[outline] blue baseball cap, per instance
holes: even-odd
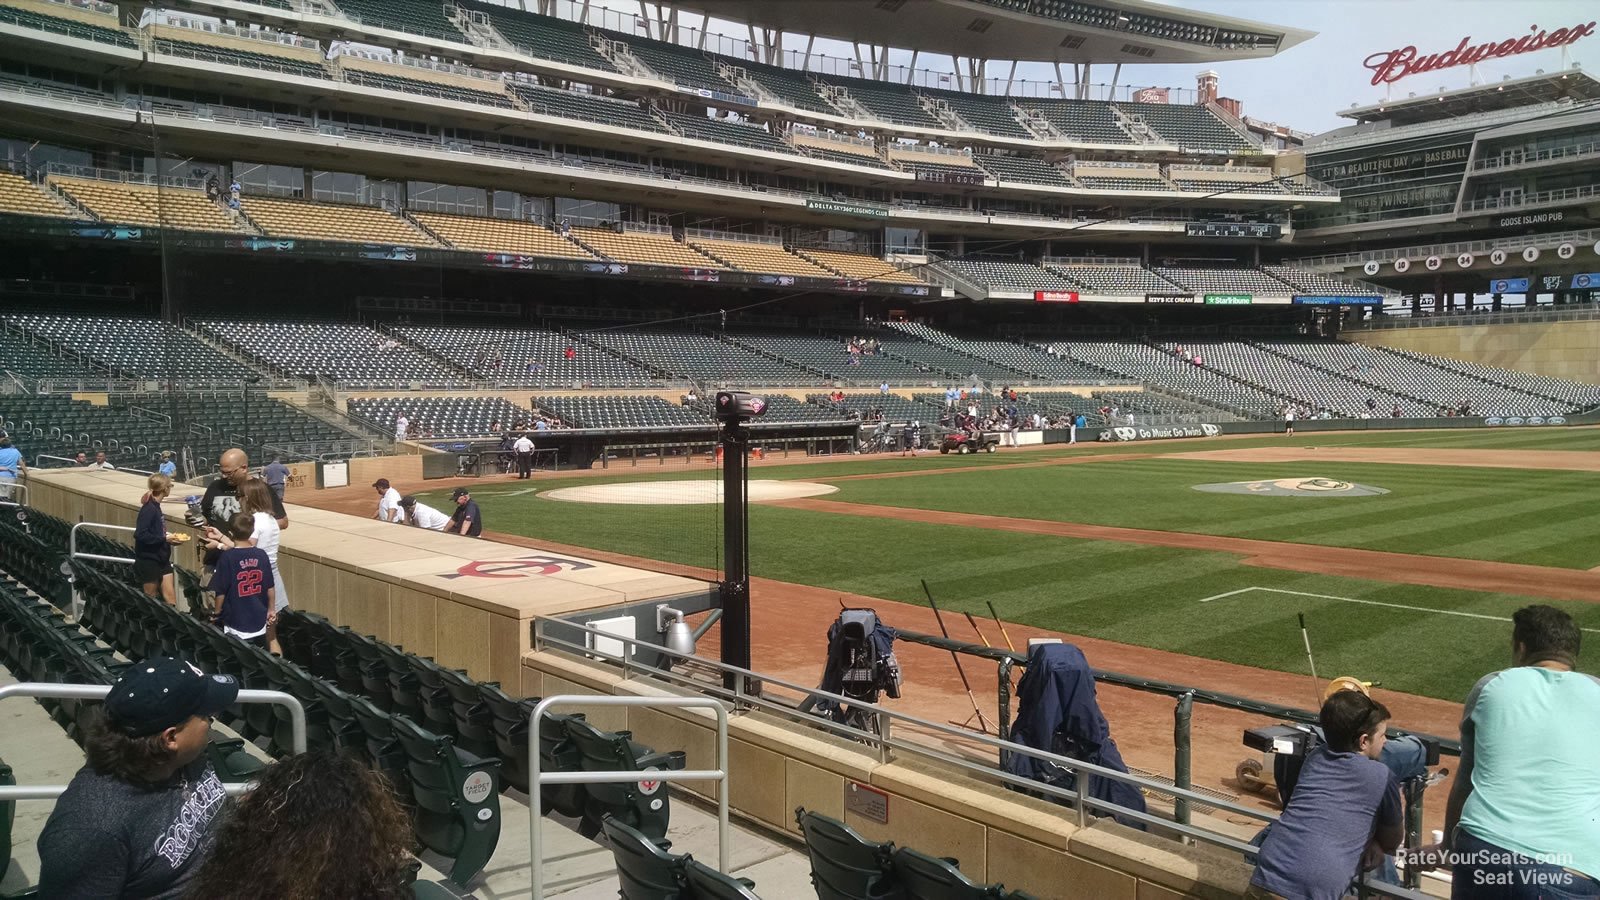
[[[192,716],[209,717],[215,715],[236,701],[240,687],[236,679],[228,675],[208,675],[189,662],[168,658],[152,658],[135,664],[125,671],[112,688],[105,701],[104,710],[112,726],[133,737],[151,736],[184,723]]]

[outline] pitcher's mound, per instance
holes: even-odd
[[[563,488],[542,492],[542,496],[548,499],[589,503],[667,505],[721,503],[723,493],[721,480],[702,480],[670,481],[602,484]],[[837,492],[837,487],[826,484],[798,481],[758,480],[748,482],[748,496],[751,501],[782,500],[816,496]]]

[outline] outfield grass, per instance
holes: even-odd
[[[1042,468],[992,468],[1069,454],[1157,453],[1284,444],[1281,435],[1257,439],[1090,446],[995,456],[864,459],[756,470],[757,478],[803,479],[875,472],[951,468],[963,470],[937,477],[849,481],[831,498],[930,509],[928,522],[899,522],[758,505],[751,512],[751,559],[757,576],[912,603],[922,601],[920,578],[953,610],[984,613],[990,599],[1010,621],[1281,671],[1305,672],[1296,613],[1308,615],[1322,675],[1349,672],[1398,690],[1459,701],[1479,675],[1508,663],[1509,622],[1502,622],[1528,598],[1245,567],[1231,554],[987,531],[938,524],[941,509],[1564,566],[1600,566],[1600,512],[1592,509],[1600,476],[1584,473],[1365,464],[1249,464],[1170,459],[1134,459]],[[560,502],[527,493],[527,483],[485,484],[474,493],[492,530],[714,569],[720,566],[720,509],[715,506],[626,506]],[[1295,441],[1315,445],[1600,450],[1600,429],[1469,431],[1303,435]],[[1333,500],[1202,494],[1189,489],[1195,483],[1313,475],[1339,478],[1389,488],[1391,495]],[[670,464],[626,469],[628,479],[715,478],[714,472],[673,468]],[[1600,604],[1554,602],[1588,628],[1600,630]],[[616,480],[616,469],[606,476],[542,483],[543,488]],[[1253,588],[1301,592],[1281,595],[1255,589],[1202,604],[1202,598]],[[1585,671],[1600,672],[1592,651]]]

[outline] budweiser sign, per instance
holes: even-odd
[[[1409,76],[1457,66],[1472,65],[1486,60],[1511,56],[1549,48],[1566,46],[1595,33],[1597,22],[1546,32],[1535,25],[1530,27],[1530,35],[1472,45],[1473,38],[1465,36],[1453,50],[1422,56],[1415,46],[1377,53],[1366,58],[1364,65],[1373,72],[1372,85],[1393,83]]]

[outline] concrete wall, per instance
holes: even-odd
[[[1357,330],[1346,332],[1342,337],[1360,343],[1446,357],[1588,383],[1600,383],[1600,321],[1574,321],[1484,325],[1438,325],[1369,331]]]
[[[1246,890],[1250,869],[1239,856],[1210,847],[1190,847],[1101,820],[1080,829],[1070,809],[1006,791],[909,752],[883,763],[874,750],[760,712],[729,716],[730,805],[739,818],[798,837],[794,813],[798,805],[842,820],[872,840],[890,840],[932,855],[958,858],[962,871],[977,882],[999,882],[1049,900],[1164,900],[1177,897],[1236,898]],[[715,720],[708,711],[584,707],[580,704],[564,711],[584,711],[598,728],[632,730],[635,738],[660,750],[685,750],[689,769],[715,769]],[[520,685],[523,695],[592,694],[627,696],[670,695],[658,682],[622,679],[621,672],[551,650],[525,655]],[[886,823],[845,810],[845,797],[866,787],[888,795]],[[715,783],[684,783],[680,786],[714,800]]]

